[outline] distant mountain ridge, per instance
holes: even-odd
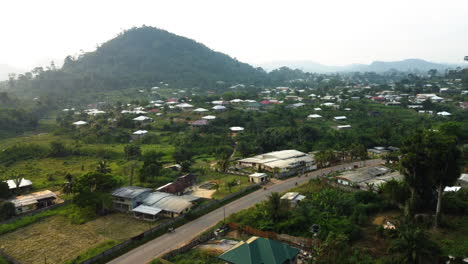
[[[354,64],[342,66],[330,66],[321,64],[311,61],[278,61],[261,64],[260,66],[269,71],[285,66],[294,69],[299,69],[308,72],[326,73],[337,72],[383,72],[391,70],[406,71],[410,72],[419,71],[426,72],[431,69],[435,69],[442,72],[450,68],[455,68],[462,65],[454,64],[449,64],[435,63],[420,59],[406,59],[406,60],[386,62],[384,61],[375,61],[370,64]]]

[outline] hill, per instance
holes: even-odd
[[[248,64],[240,62],[222,53],[214,51],[196,41],[176,35],[160,29],[144,26],[144,27],[127,30],[103,44],[94,51],[85,54],[76,59],[69,56],[65,60],[62,70],[67,73],[96,76],[100,79],[109,80],[113,88],[120,87],[146,85],[153,85],[161,81],[180,87],[209,86],[217,81],[234,82],[252,81],[264,78],[266,74],[263,70],[254,68]]]
[[[443,72],[447,69],[451,68],[455,68],[460,65],[434,63],[419,59],[405,59],[407,60],[389,62],[381,61],[375,61],[370,64],[354,64],[342,66],[330,66],[321,64],[311,61],[278,61],[262,64],[261,66],[268,70],[272,70],[284,66],[295,69],[300,69],[307,72],[327,73],[334,72],[385,72],[391,70],[395,70],[409,72],[426,72],[432,69],[436,69],[441,72]]]

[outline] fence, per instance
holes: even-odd
[[[239,230],[254,236],[272,239],[285,242],[292,246],[300,248],[304,250],[309,251],[313,246],[317,244],[317,241],[313,239],[293,236],[285,234],[278,234],[274,232],[269,231],[265,231],[259,230],[250,226],[241,226],[236,223],[229,223],[228,226],[233,229]]]
[[[168,228],[187,218],[191,218],[185,215],[181,215],[171,220],[146,231],[115,246],[87,260],[80,262],[80,264],[89,264],[97,262],[101,260],[106,257],[113,255],[134,243],[140,242],[146,238],[150,237],[156,233],[164,231]],[[246,193],[254,189],[259,188],[259,184],[255,184],[248,187],[238,192],[232,194],[220,200],[214,200],[206,204],[191,211],[189,215],[193,216],[211,207],[214,207],[219,205],[236,197]],[[183,247],[186,251],[192,247],[197,243],[202,243],[212,238],[212,231],[210,233],[196,239],[191,242]],[[189,248],[188,245],[193,245]],[[208,239],[207,237],[211,235]]]
[[[0,256],[1,256],[9,262],[9,263],[14,264],[21,264],[21,263],[12,257],[2,250],[0,248]]]
[[[24,217],[28,216],[32,216],[48,210],[51,210],[60,207],[64,206],[71,203],[71,201],[65,201],[65,202],[57,204],[55,204],[51,206],[43,208],[28,212],[1,222],[0,221],[0,225],[7,224],[18,220]]]

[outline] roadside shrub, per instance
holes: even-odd
[[[0,198],[5,199],[9,198],[11,195],[11,191],[9,190],[9,186],[6,182],[0,181]]]

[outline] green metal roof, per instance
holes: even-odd
[[[281,264],[285,261],[294,258],[298,254],[300,250],[283,243],[265,238],[253,237],[248,240],[240,242],[228,251],[218,257],[219,258],[230,263],[237,264]]]

